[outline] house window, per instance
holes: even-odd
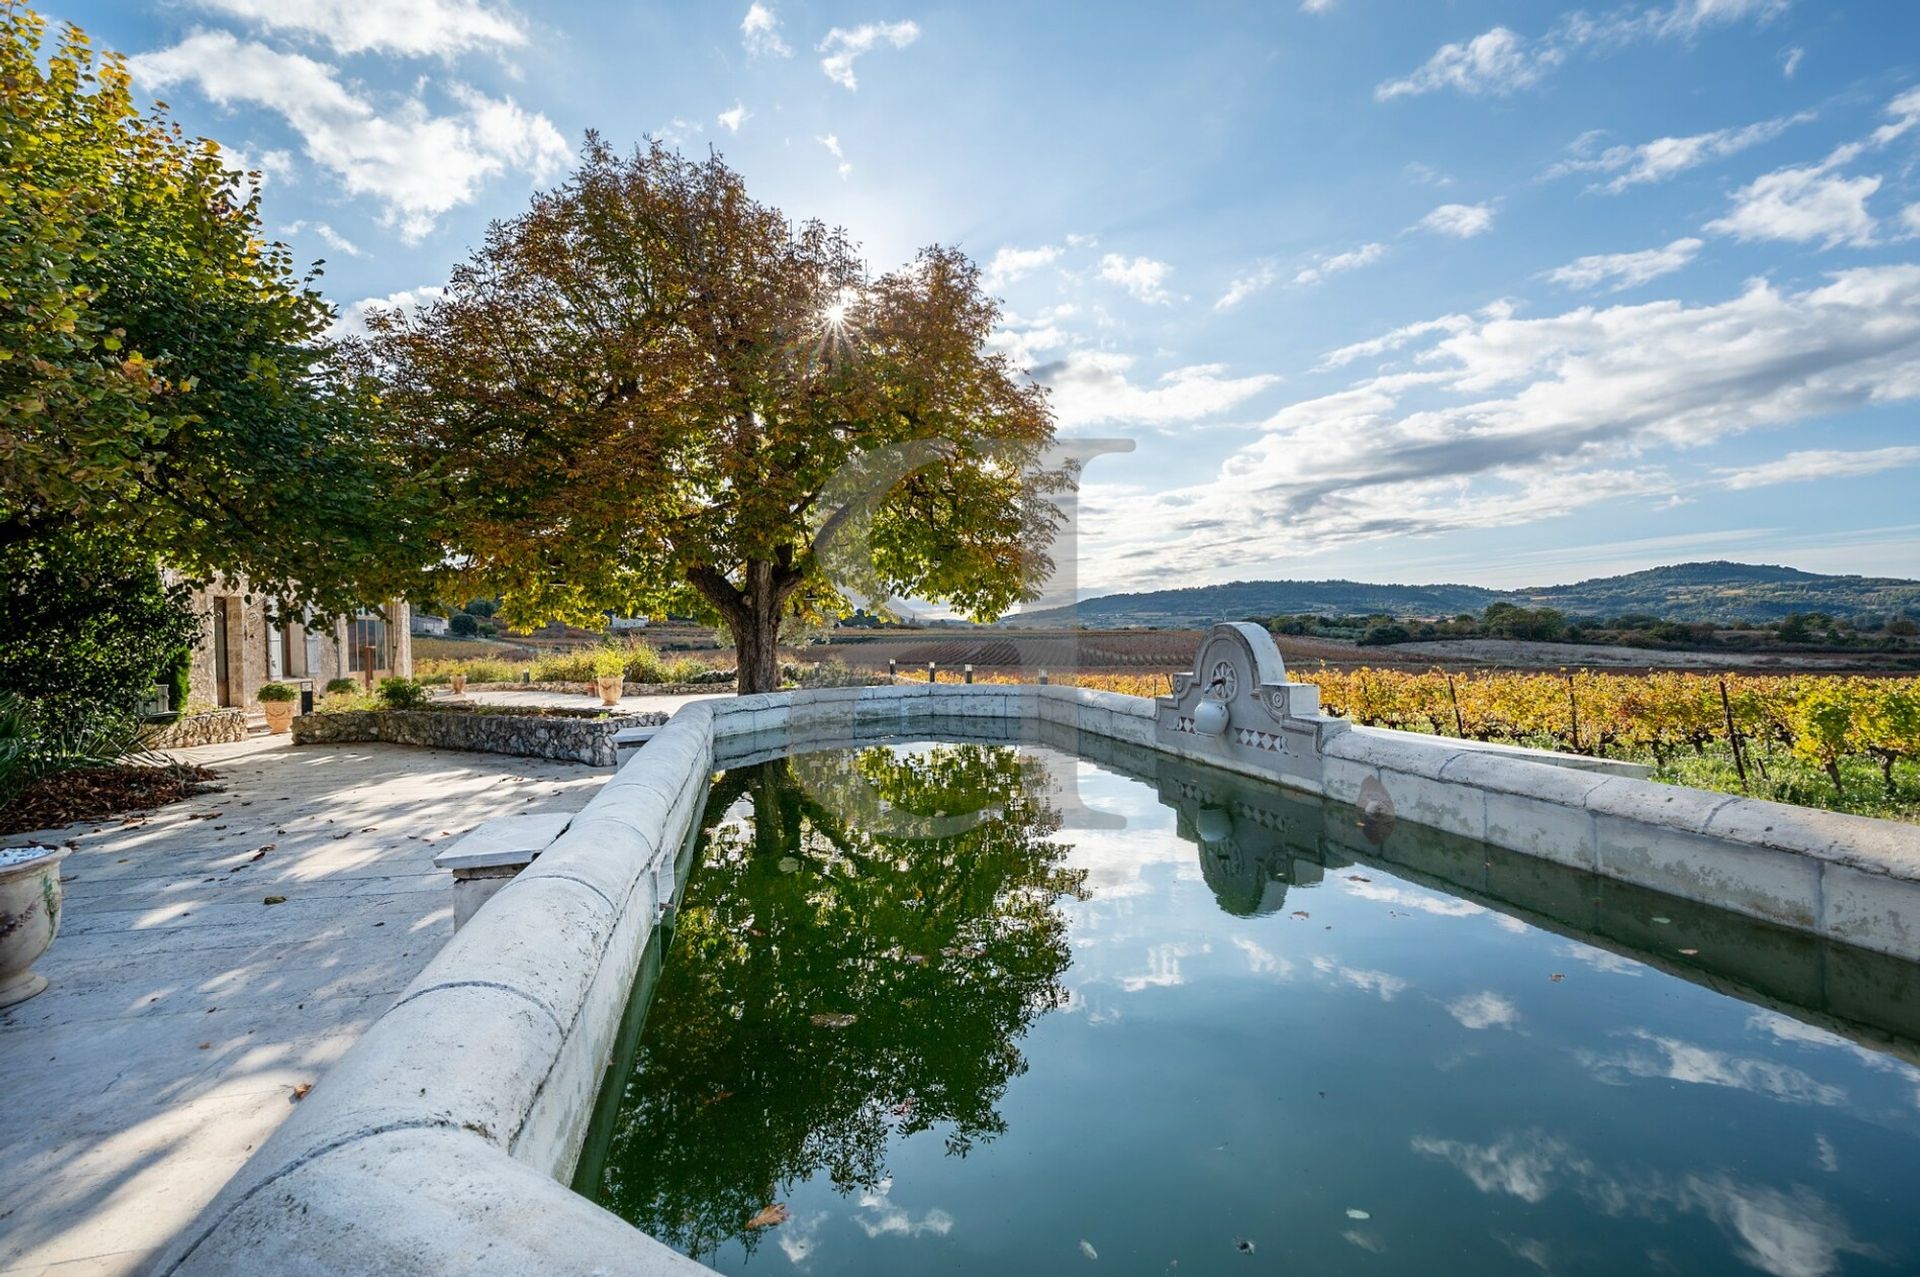
[[[375,616],[363,616],[350,622],[348,628],[348,667],[350,672],[361,673],[386,668],[387,621]]]

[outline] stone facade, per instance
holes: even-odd
[[[193,592],[192,606],[202,626],[189,675],[189,700],[194,706],[256,710],[258,690],[268,682],[283,682],[318,692],[332,679],[348,677],[372,686],[384,677],[412,675],[409,605],[398,601],[350,620],[311,624],[274,618],[270,600],[249,592],[245,580],[221,580]]]
[[[602,716],[589,713],[494,714],[449,710],[373,710],[303,715],[295,720],[293,735],[295,745],[375,742],[529,756],[610,767],[617,761],[614,734],[623,728],[665,723],[667,715],[657,712]]]

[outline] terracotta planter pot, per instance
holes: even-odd
[[[601,676],[596,681],[602,704],[606,706],[613,706],[617,704],[623,692],[623,677],[618,675]]]
[[[29,969],[51,944],[58,932],[62,894],[59,879],[59,864],[70,852],[66,848],[33,847],[0,850],[0,1007],[12,1006],[37,994],[46,988],[47,980]]]
[[[291,701],[264,701],[262,706],[270,734],[284,734],[289,731],[295,710],[295,703]]]
[[[459,696],[464,694],[467,679],[464,674],[452,674],[450,678],[450,687],[453,695]]]

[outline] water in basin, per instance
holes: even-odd
[[[1042,748],[920,742],[813,754],[730,769],[717,781],[685,894],[656,968],[636,993],[637,1038],[616,1061],[576,1187],[655,1236],[726,1273],[912,1274],[1555,1273],[1910,1273],[1920,1267],[1920,1226],[1910,1208],[1920,1163],[1914,968],[1428,830],[1369,828],[1352,810],[1168,761],[1145,778]],[[1060,818],[1072,790],[1103,819]]]

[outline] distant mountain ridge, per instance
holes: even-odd
[[[1567,584],[1503,591],[1461,584],[1401,585],[1347,581],[1251,581],[1096,597],[1077,605],[1008,617],[1002,624],[1036,626],[1076,623],[1096,627],[1148,626],[1191,627],[1226,619],[1283,614],[1360,615],[1382,613],[1398,617],[1438,617],[1480,612],[1495,602],[1555,608],[1571,616],[1613,617],[1633,612],[1678,622],[1774,622],[1793,612],[1823,612],[1836,617],[1881,618],[1903,614],[1920,618],[1920,580],[1818,574],[1783,566],[1711,561],[1684,563]]]

